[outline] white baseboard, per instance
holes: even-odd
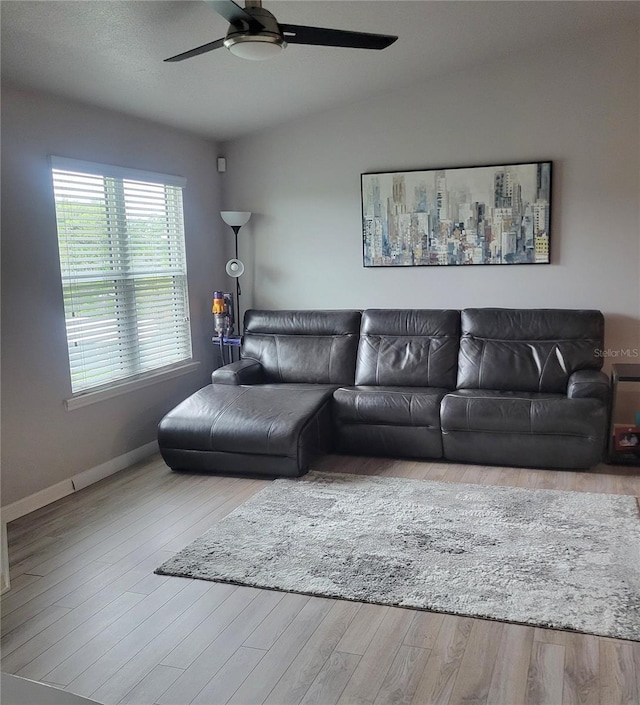
[[[72,479],[68,479],[32,494],[2,508],[2,522],[7,523],[58,500],[74,492]]]
[[[60,499],[111,475],[158,452],[158,443],[154,441],[90,469],[84,471],[72,477],[19,500],[2,508],[2,523],[7,523]]]
[[[9,561],[8,560],[8,548],[6,527],[6,523],[2,522],[0,525],[0,595],[10,589]]]
[[[156,440],[95,467],[82,472],[72,477],[71,480],[75,491],[82,489],[142,460],[158,452],[158,444]]]

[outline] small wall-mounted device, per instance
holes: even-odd
[[[218,157],[217,160],[217,172],[222,173],[226,172],[226,158],[222,157]]]

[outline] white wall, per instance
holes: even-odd
[[[217,248],[229,239],[219,216],[219,176],[215,169],[216,144],[181,132],[122,115],[3,86],[2,103],[2,506],[6,505],[156,440],[156,426],[162,415],[196,389],[208,383],[212,367],[210,297],[216,282],[227,282],[224,270],[227,252],[217,257]],[[184,199],[187,256],[194,359],[202,362],[196,372],[73,411],[66,411],[62,400],[71,397],[51,174],[47,158],[50,154],[186,176]]]
[[[256,212],[251,223],[255,251],[253,304],[263,308],[421,307],[425,308],[487,306],[597,308],[606,314],[608,348],[640,348],[639,107],[638,26],[624,26],[614,33],[538,49],[538,53],[512,57],[305,118],[223,146],[230,167],[222,182],[226,198]],[[365,269],[362,265],[360,173],[532,161],[553,160],[552,265],[540,266],[502,266],[387,268]]]

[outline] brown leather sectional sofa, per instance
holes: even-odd
[[[212,383],[177,406],[159,424],[158,438],[162,456],[172,469],[269,476],[299,476],[308,470],[311,459],[319,453],[336,452],[499,465],[569,469],[588,468],[603,459],[609,404],[609,380],[600,370],[603,361],[596,351],[603,348],[604,318],[600,311],[548,309],[484,309],[463,310],[373,309],[362,311],[247,311],[240,360],[213,371]]]

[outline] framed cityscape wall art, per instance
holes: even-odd
[[[364,267],[399,266],[549,264],[550,258],[551,161],[505,165],[449,168],[415,171],[361,174]]]

